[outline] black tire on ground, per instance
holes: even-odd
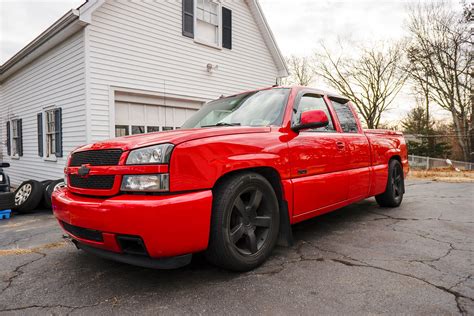
[[[49,209],[52,207],[48,205],[45,198],[45,194],[47,187],[53,180],[43,180],[41,182],[43,186],[43,196],[42,200],[40,204],[40,207],[45,209]]]
[[[46,208],[51,209],[52,207],[52,202],[51,200],[52,194],[57,186],[59,186],[62,184],[64,184],[64,180],[63,179],[60,179],[52,181],[45,187],[44,193],[43,202]]]
[[[29,180],[22,183],[15,192],[15,205],[14,209],[18,212],[23,213],[28,213],[33,211],[37,208],[41,201],[43,197],[43,186],[41,182],[36,181],[32,180]]]
[[[405,188],[404,183],[404,178],[403,169],[401,164],[398,160],[392,159],[389,163],[387,184],[385,192],[375,197],[378,204],[383,207],[397,207],[402,203]]]
[[[247,172],[233,175],[219,183],[213,193],[213,208],[211,222],[211,229],[209,245],[205,253],[208,261],[220,267],[236,271],[248,271],[257,267],[263,263],[271,253],[278,239],[279,221],[279,206],[277,198],[272,186],[264,177],[256,173]]]
[[[15,205],[15,195],[16,194],[8,192],[10,193],[0,193],[0,211],[12,209]]]

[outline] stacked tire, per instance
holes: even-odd
[[[52,203],[51,199],[52,197],[52,193],[58,189],[64,187],[65,185],[63,178],[58,180],[55,180],[50,182],[45,186],[43,194],[43,204],[45,208],[50,209],[52,208]]]
[[[41,182],[33,180],[29,180],[22,183],[13,194],[14,196],[14,205],[13,209],[20,213],[30,213],[40,208],[47,209],[51,209],[51,197],[54,190],[64,185],[64,183],[62,179],[58,180],[46,180]]]

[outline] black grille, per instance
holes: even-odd
[[[100,231],[83,228],[71,225],[67,223],[63,222],[62,223],[62,224],[65,230],[75,236],[84,239],[101,242],[103,241],[102,233]]]
[[[115,175],[99,175],[86,177],[84,178],[77,175],[69,175],[70,186],[78,188],[89,189],[98,189],[107,190],[112,189],[114,183]]]
[[[122,152],[122,150],[118,149],[114,149],[110,150],[96,150],[80,152],[74,153],[71,158],[70,166],[75,167],[80,166],[84,164],[89,164],[92,166],[107,166],[118,165]]]

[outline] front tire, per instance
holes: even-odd
[[[403,169],[401,163],[397,160],[394,159],[389,162],[389,166],[387,183],[385,192],[375,197],[378,204],[383,207],[398,207],[401,203],[403,199],[404,191],[404,180]]]
[[[248,271],[257,267],[263,263],[271,253],[277,242],[279,226],[279,204],[274,190],[270,183],[261,175],[249,172],[234,175],[222,181],[214,191],[213,208],[209,246],[206,252],[207,259],[212,263],[223,268],[236,271]]]

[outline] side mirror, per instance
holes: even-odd
[[[0,163],[0,168],[6,168],[10,167],[10,164],[8,163]]]
[[[327,116],[324,111],[320,110],[310,110],[302,113],[301,112],[300,122],[299,124],[292,127],[292,130],[297,131],[303,130],[304,129],[308,129],[319,128],[327,126],[329,124],[329,120]]]

